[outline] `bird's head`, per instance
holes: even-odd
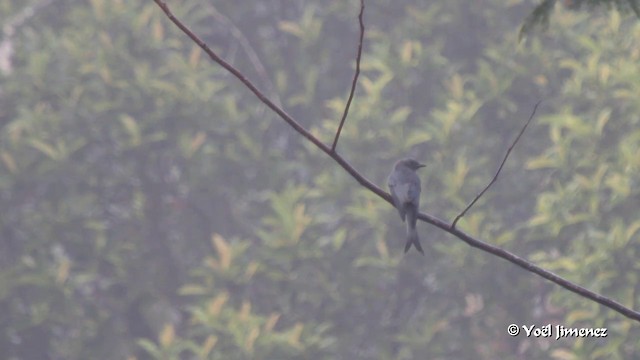
[[[425,165],[420,163],[414,159],[412,158],[408,158],[400,160],[396,163],[396,167],[401,166],[403,166],[415,171],[416,170],[420,168],[427,166]]]

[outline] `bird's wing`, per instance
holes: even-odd
[[[413,180],[412,178],[412,181],[408,183],[406,194],[407,198],[407,202],[409,202],[413,204],[418,208],[419,207],[419,203],[421,190],[421,186],[419,178],[418,179],[417,174]]]
[[[398,211],[403,222],[404,220],[405,222],[405,210],[401,200],[400,199],[398,195],[397,182],[394,176],[393,175],[388,178],[388,184],[394,205]]]

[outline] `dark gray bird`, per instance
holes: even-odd
[[[406,217],[407,229],[407,238],[405,248],[405,254],[409,250],[412,244],[418,251],[424,255],[424,252],[420,244],[416,228],[417,216],[419,209],[419,204],[421,189],[420,180],[415,170],[426,166],[411,158],[406,158],[396,162],[392,171],[387,181],[394,204],[404,222]]]

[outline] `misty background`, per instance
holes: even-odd
[[[412,251],[403,255],[405,228],[394,208],[365,188],[268,109],[236,79],[213,62],[150,1],[100,0],[0,1],[0,359],[640,359],[640,327],[635,322],[467,244],[423,222],[417,224],[426,257]],[[571,1],[558,2],[547,29],[533,31],[519,41],[520,27],[539,1],[469,1],[367,0],[360,81],[336,151],[381,188],[395,160],[410,155],[423,162],[421,210],[450,222],[489,181],[538,100],[544,100],[530,126],[511,154],[497,182],[457,225],[460,229],[634,309],[640,308],[640,100],[640,25],[633,12],[604,8],[575,10]],[[169,0],[173,13],[221,56],[243,72],[262,91],[325,143],[331,145],[351,86],[357,49],[359,0],[269,1]],[[608,328],[607,338],[539,338],[507,335],[508,324]]]

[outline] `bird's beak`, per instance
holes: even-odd
[[[418,168],[422,168],[427,166],[424,164],[420,164],[419,163]]]

